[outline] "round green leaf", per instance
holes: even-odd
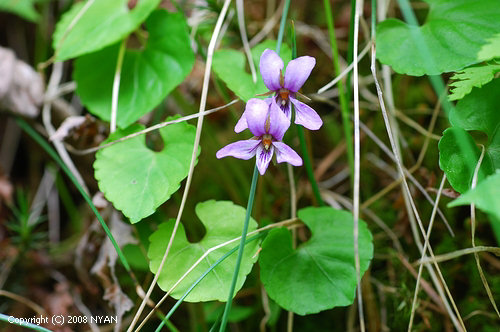
[[[230,50],[219,50],[214,54],[212,67],[217,76],[226,84],[228,88],[232,91],[241,99],[246,102],[251,98],[255,98],[256,94],[266,93],[268,90],[264,84],[259,69],[259,63],[262,52],[267,48],[274,49],[277,42],[268,40],[254,47],[251,51],[257,74],[257,82],[253,83],[251,74],[244,69],[247,67],[247,59],[245,55],[242,51]],[[284,44],[280,54],[286,65],[291,59],[291,51],[289,47]]]
[[[182,224],[180,224],[168,257],[158,279],[158,284],[163,291],[168,291],[198,259],[212,247],[241,236],[246,210],[242,207],[235,205],[231,202],[210,200],[202,203],[198,203],[195,210],[196,214],[204,225],[206,233],[200,242],[192,243],[187,240]],[[184,301],[194,302],[218,300],[225,302],[227,299],[236,262],[237,254],[232,254],[210,272],[192,291]],[[159,229],[151,235],[148,256],[150,260],[150,270],[156,274],[172,233],[174,222],[170,221],[160,225]],[[170,295],[178,300],[192,284],[217,260],[240,242],[236,242],[211,252],[175,289]],[[254,241],[246,244],[236,287],[236,291],[241,288],[256,259],[254,257],[258,248],[258,242]],[[249,232],[256,229],[257,223],[250,218]]]
[[[474,188],[468,191],[449,204],[448,206],[453,207],[463,205],[475,204],[480,209],[488,213],[494,214],[498,220],[500,217],[500,206],[499,202],[500,196],[500,172],[498,172],[488,177]]]
[[[269,296],[282,307],[301,315],[316,313],[321,311],[339,306],[346,306],[353,302],[357,283],[354,259],[353,228],[353,217],[351,213],[326,207],[317,208],[311,207],[299,211],[298,216],[309,228],[312,234],[311,239],[294,250],[292,246],[292,239],[289,231],[283,228],[272,230],[263,242],[259,260],[261,271],[261,279]],[[360,220],[359,227],[359,248],[361,275],[366,271],[373,256],[372,236],[365,223]]]
[[[465,193],[470,187],[474,171],[480,156],[481,151],[472,137],[467,131],[482,131],[489,137],[486,146],[486,152],[478,176],[478,183],[482,181],[486,176],[492,174],[494,170],[500,168],[500,112],[497,112],[500,108],[500,80],[496,79],[480,88],[474,88],[472,92],[459,101],[449,115],[450,122],[453,127],[446,130],[439,143],[440,159],[440,167],[445,172],[450,183],[454,189],[461,193]]]
[[[113,205],[134,223],[150,215],[175,192],[179,189],[181,181],[187,176],[192,153],[195,135],[195,127],[183,122],[165,127],[159,130],[164,143],[164,149],[159,152],[151,151],[145,144],[145,136],[143,135],[113,145],[97,152],[94,164],[95,174],[99,188]],[[107,142],[144,129],[142,125],[134,125],[124,130],[120,130],[112,134]]]
[[[458,192],[463,193],[469,189],[471,184],[475,168],[481,153],[480,149],[478,148],[471,135],[463,129],[459,127],[452,127],[445,130],[438,144],[439,150],[439,166],[445,173],[452,187]],[[491,174],[492,168],[490,159],[486,156],[484,159],[478,175],[478,180],[481,181],[487,174]],[[462,142],[460,145],[458,142]]]
[[[147,44],[144,50],[127,50],[124,57],[121,75],[118,103],[117,118],[117,125],[122,128],[127,127],[160,103],[190,72],[194,63],[194,55],[191,47],[186,22],[181,13],[169,13],[164,10],[158,10],[151,15],[146,22],[149,33]],[[74,79],[77,83],[77,92],[85,106],[94,114],[109,122],[111,113],[112,88],[118,53],[119,45],[113,45],[101,51],[83,56],[75,61]]]
[[[455,71],[479,62],[478,53],[487,40],[500,31],[500,6],[497,0],[483,0],[479,1],[461,0],[426,0],[430,7],[426,22],[420,27],[412,26],[395,19],[389,19],[377,25],[377,58],[383,63],[391,66],[396,72],[416,76],[425,75],[436,75],[445,72]]]
[[[159,4],[161,0],[139,0],[133,9],[128,8],[129,0],[95,0],[81,16],[82,9],[87,5],[87,1],[83,1],[75,3],[68,12],[65,13],[57,24],[53,37],[53,47],[56,52],[56,60],[61,61],[76,57],[80,55],[96,51],[101,49],[123,39],[138,27]],[[71,24],[79,14],[81,18],[74,24],[73,28],[69,29]]]

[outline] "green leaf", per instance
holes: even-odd
[[[122,68],[117,111],[117,125],[122,128],[127,127],[160,103],[175,87],[181,83],[191,70],[194,63],[194,55],[191,48],[185,20],[181,13],[169,13],[163,10],[158,10],[151,15],[146,22],[149,33],[148,41],[145,50],[126,50]],[[111,109],[112,89],[119,47],[118,43],[99,52],[86,55],[76,60],[73,77],[77,84],[77,92],[85,106],[94,114],[106,121],[110,121]]]
[[[301,315],[316,313],[331,308],[350,305],[354,300],[357,281],[354,259],[353,228],[353,217],[351,213],[326,207],[310,207],[299,211],[298,216],[308,227],[312,234],[310,240],[293,250],[290,231],[283,228],[272,230],[263,242],[259,260],[261,271],[261,279],[269,296],[282,307]],[[359,227],[359,248],[361,275],[366,271],[373,256],[372,236],[365,223],[360,220]]]
[[[500,206],[499,202],[500,194],[500,171],[488,177],[474,188],[468,191],[447,205],[450,207],[454,207],[464,205],[475,204],[477,207],[485,212],[490,213],[495,215],[497,219],[500,218]]]
[[[137,222],[155,212],[156,208],[169,199],[171,195],[179,189],[181,181],[187,176],[195,137],[195,127],[184,122],[166,126],[159,130],[165,146],[162,151],[156,152],[147,148],[145,144],[145,136],[143,135],[113,145],[97,152],[94,164],[95,176],[98,182],[99,189],[104,193],[105,197],[133,223]],[[106,142],[111,141],[143,129],[145,127],[136,124],[124,130],[120,130],[112,134]]]
[[[0,3],[0,11],[10,12],[18,15],[27,20],[34,22],[38,21],[40,16],[38,12],[35,10],[34,5],[35,0],[2,0]]]
[[[133,9],[128,9],[128,4],[129,0],[95,0],[86,11],[82,11],[89,1],[83,1],[75,3],[69,11],[65,13],[57,24],[53,37],[53,47],[56,52],[56,60],[61,61],[76,57],[80,55],[96,51],[122,40],[139,26],[159,4],[161,0],[139,0]],[[81,16],[74,26],[70,30],[70,25],[80,14]]]
[[[488,139],[484,144],[487,150],[478,175],[478,183],[488,175],[492,174],[494,170],[500,168],[500,114],[498,110],[500,106],[500,80],[494,80],[480,88],[473,88],[472,92],[459,101],[454,109],[449,113],[449,120],[453,127],[445,131],[439,143],[440,157],[440,167],[445,172],[450,183],[454,189],[461,193],[465,193],[470,187],[474,171],[478,161],[481,151],[472,137],[467,131],[480,131],[485,133]],[[464,143],[459,144],[460,140]]]
[[[248,61],[243,51],[229,50],[219,50],[214,54],[212,67],[217,76],[226,84],[228,88],[232,91],[241,99],[246,102],[257,94],[266,93],[268,90],[264,84],[259,69],[259,63],[262,52],[267,48],[274,49],[276,41],[268,40],[254,47],[251,51],[257,74],[257,81],[254,85],[250,72],[246,70]],[[284,44],[281,50],[281,56],[286,66],[291,58],[291,51],[289,47]]]
[[[430,7],[425,23],[421,27],[409,25],[399,20],[389,19],[377,25],[377,58],[383,63],[391,66],[396,72],[416,76],[425,75],[436,75],[445,72],[456,71],[468,66],[479,62],[478,53],[487,40],[500,31],[500,6],[497,0],[483,0],[479,1],[461,0],[426,0]]]
[[[482,61],[486,61],[491,60],[491,59],[500,57],[500,33],[499,33],[489,39],[487,44],[483,45],[481,49],[478,54],[478,60]]]
[[[204,225],[206,233],[200,242],[192,243],[187,240],[183,226],[180,224],[169,254],[158,280],[158,284],[162,290],[168,291],[197,260],[212,247],[241,236],[241,232],[245,216],[245,209],[230,202],[210,200],[202,203],[198,203],[195,210],[196,214]],[[236,262],[237,254],[229,256],[204,278],[185,299],[189,302],[212,301],[212,300],[227,301],[231,281]],[[160,225],[159,229],[150,237],[150,244],[148,255],[150,262],[150,270],[156,274],[172,233],[174,224],[172,220]],[[240,242],[235,242],[211,252],[176,288],[170,295],[178,300],[191,285],[195,281],[217,260]],[[245,246],[244,254],[236,287],[236,291],[241,288],[256,259],[254,257],[258,248],[258,242],[254,241]],[[255,230],[257,226],[256,220],[250,219],[249,232]]]
[[[463,97],[471,92],[472,88],[477,87],[479,88],[493,80],[496,73],[500,72],[500,64],[495,63],[492,63],[481,66],[471,67],[464,69],[464,70],[454,74],[450,79],[457,80],[449,85],[452,87],[454,87],[449,97],[450,100],[458,100],[463,98]]]
[[[463,129],[459,127],[452,127],[445,130],[438,144],[439,150],[439,166],[445,173],[452,187],[458,192],[463,193],[467,191],[470,187],[475,169],[481,152],[474,141],[471,135]],[[487,157],[483,161],[477,180],[481,181],[488,174],[492,172],[491,162]],[[463,144],[459,144],[460,140]]]

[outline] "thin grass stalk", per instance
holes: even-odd
[[[121,43],[119,48],[116,66],[113,82],[112,91],[111,117],[110,120],[110,132],[113,133],[116,129],[116,123],[119,94],[119,90],[121,77],[121,71],[125,52],[126,48],[126,44],[127,38],[125,38]]]
[[[362,11],[364,0],[358,0],[356,3],[354,26],[354,34],[353,36],[354,42],[352,47],[354,56],[353,61],[354,65],[353,69],[354,83],[354,158],[353,191],[353,230],[354,248],[357,288],[358,309],[360,328],[361,332],[365,332],[365,327],[361,281],[360,268],[359,245],[359,222],[360,200],[360,124],[359,103],[358,60],[357,61],[358,53],[359,19],[362,14]]]
[[[257,166],[255,164],[252,180],[246,212],[240,243],[238,250],[238,254],[235,267],[231,284],[226,304],[219,331],[224,332],[226,327],[227,322],[232,303],[232,301],[239,273],[242,258],[243,258],[244,249],[249,222],[255,196],[256,187],[257,181],[259,174]]]
[[[351,185],[352,185],[354,169],[354,163],[353,146],[350,121],[349,116],[349,111],[348,96],[346,92],[346,88],[344,82],[340,79],[338,86],[342,120],[346,145],[348,161],[350,171]],[[340,76],[341,72],[339,61],[339,54],[336,40],[334,24],[334,20],[330,3],[330,0],[324,0],[324,5],[327,24],[328,28],[333,59],[333,64],[335,72],[335,76]]]

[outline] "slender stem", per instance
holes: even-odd
[[[354,26],[355,16],[356,0],[351,0],[351,10],[349,30],[348,46],[347,53],[347,63],[350,64],[353,62],[354,54],[353,55],[354,35]],[[346,91],[348,99],[349,100],[351,100],[351,77],[352,73],[350,71],[347,75],[346,80],[347,91]]]
[[[350,121],[349,116],[350,109],[349,111],[348,97],[344,83],[341,79],[338,83],[339,97],[343,127],[346,144],[347,154],[351,178],[351,183],[353,179],[352,175],[354,174],[354,161],[353,146]],[[335,76],[339,76],[341,73],[339,62],[339,56],[334,27],[334,20],[330,3],[330,0],[324,0],[324,5],[326,18],[329,34],[335,72]]]
[[[301,149],[302,153],[302,157],[304,161],[304,165],[313,191],[314,196],[319,206],[324,206],[324,203],[322,199],[320,194],[319,187],[314,176],[313,167],[309,155],[305,138],[304,130],[302,126],[297,126],[297,130]]]
[[[276,47],[276,52],[279,56],[284,33],[284,30],[286,22],[286,19],[288,12],[290,6],[291,0],[286,0],[284,6],[279,30],[278,35]]]
[[[59,165],[71,180],[84,198],[96,216],[108,237],[116,251],[119,257],[121,262],[125,268],[129,273],[134,281],[136,282],[135,276],[133,276],[131,269],[124,255],[102,217],[92,202],[91,198],[87,194],[84,189],[80,186],[78,182],[66,165],[48,143],[45,142],[41,136],[37,133],[21,118],[17,118],[16,121],[20,127],[38,143]]]
[[[119,94],[119,90],[121,75],[121,71],[125,52],[127,37],[121,43],[119,48],[117,61],[115,73],[113,82],[112,91],[111,117],[110,118],[110,133],[116,131],[116,123],[117,113]]]
[[[248,230],[249,221],[253,205],[253,204],[258,176],[258,170],[257,165],[255,165],[253,175],[249,196],[246,212],[242,233],[235,268],[227,301],[222,319],[220,328],[220,332],[224,332],[227,323],[228,317],[230,311],[235,288],[239,273],[241,262],[243,255],[246,237]]]

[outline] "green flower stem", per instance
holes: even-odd
[[[25,328],[26,328],[38,331],[47,332],[52,332],[52,331],[48,329],[41,326],[29,323],[23,321],[21,325],[21,323],[17,323],[13,321],[8,321],[14,319],[12,318],[17,319],[16,317],[10,316],[3,314],[0,313],[0,321],[3,321],[9,324],[21,326]]]
[[[170,310],[167,314],[163,319],[163,320],[157,328],[156,332],[160,331],[163,326],[167,320],[171,317],[176,310],[182,303],[184,300],[197,285],[216,267],[237,250],[239,246],[234,247],[215,262],[190,286],[182,296]],[[262,237],[265,233],[260,233],[246,239],[245,245],[253,241]],[[216,326],[218,322],[213,325]]]
[[[308,148],[305,139],[305,135],[304,130],[302,126],[297,126],[297,131],[300,143],[301,150],[302,152],[302,156],[308,177],[312,187],[313,193],[317,202],[320,206],[324,206],[324,203],[321,197],[318,185],[314,176],[312,164],[311,160],[309,156]],[[292,24],[291,34],[292,40],[292,59],[295,59],[297,56],[297,51],[295,33],[294,25]]]
[[[319,187],[314,176],[312,164],[310,159],[306,142],[305,137],[304,130],[302,126],[297,126],[297,131],[300,143],[301,150],[302,152],[302,156],[306,170],[313,192],[315,198],[319,206],[323,206],[325,205],[322,199],[320,194]]]
[[[219,332],[224,332],[227,323],[228,317],[230,311],[235,288],[237,280],[239,273],[240,266],[243,255],[247,232],[254,199],[257,181],[259,175],[257,165],[255,165],[253,175],[249,196],[246,212],[242,233],[238,253],[236,264],[227,301],[222,319],[220,328]]]
[[[351,132],[352,132],[350,123],[349,114],[350,110],[349,109],[348,96],[343,79],[338,82],[339,97],[344,133],[346,144],[348,161],[351,177],[351,183],[353,179],[352,174],[354,174],[354,163],[353,144]],[[324,6],[326,18],[329,34],[334,66],[335,74],[338,77],[341,73],[339,62],[339,55],[334,26],[334,21],[330,4],[330,0],[324,0]]]
[[[137,286],[137,281],[123,253],[114,238],[111,232],[89,196],[81,186],[66,165],[48,143],[35,131],[21,118],[17,118],[16,121],[18,125],[42,147],[58,164],[74,184],[96,216],[108,237],[116,251],[119,257],[121,262]]]
[[[279,56],[285,28],[286,20],[287,16],[291,1],[292,0],[287,0],[284,5],[282,16],[279,29],[276,47],[276,52]]]

